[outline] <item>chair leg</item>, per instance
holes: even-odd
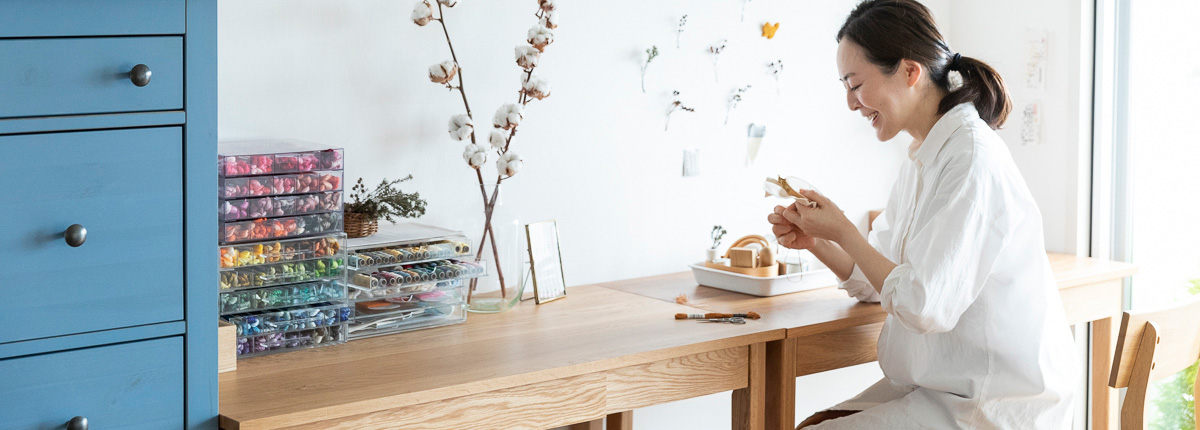
[[[607,418],[606,430],[632,430],[633,428],[632,411],[628,411],[619,413],[609,414]]]

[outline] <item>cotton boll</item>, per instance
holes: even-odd
[[[522,105],[509,103],[511,104],[506,104],[499,108],[494,116],[494,127],[508,130],[519,125],[519,124],[523,119],[523,109]]]
[[[556,10],[556,0],[538,0],[539,6],[543,11],[547,12],[551,12]]]
[[[466,139],[473,133],[473,123],[469,116],[463,114],[452,116],[449,122],[449,132],[452,138],[459,141]]]
[[[529,43],[540,52],[544,52],[544,48],[549,44],[553,43],[554,39],[553,33],[547,28],[539,24],[530,28],[527,33],[527,42]]]
[[[423,0],[416,3],[412,13],[411,18],[418,26],[424,26],[432,20],[432,5],[427,0]]]
[[[559,24],[556,11],[551,11],[549,12],[544,12],[542,16],[539,21],[541,25],[549,29],[556,29]]]
[[[503,149],[507,142],[507,139],[504,133],[498,130],[494,130],[490,133],[489,140],[490,144],[497,150],[503,150]]]
[[[531,76],[527,79],[522,79],[522,92],[530,97],[540,100],[550,95],[551,89],[550,82],[538,76]]]
[[[453,7],[457,5],[458,1],[459,0],[438,0],[438,2],[447,7]]]
[[[515,55],[517,64],[524,69],[531,69],[537,66],[540,59],[541,51],[532,46],[526,45],[520,45],[515,48]]]
[[[463,156],[464,160],[473,168],[478,169],[486,162],[487,156],[487,152],[480,146],[476,144],[467,144],[464,151]]]
[[[509,151],[508,153],[501,155],[496,164],[498,172],[509,177],[514,176],[521,168],[523,164],[523,161],[519,155]]]
[[[447,60],[429,67],[429,77],[432,82],[440,84],[447,84],[455,77],[458,71],[457,65],[451,60]]]

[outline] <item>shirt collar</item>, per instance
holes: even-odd
[[[909,154],[910,158],[922,165],[927,165],[933,162],[940,150],[954,132],[967,122],[980,117],[972,102],[966,102],[957,105],[944,114],[933,126],[923,142],[919,146],[914,143],[914,147],[910,147]]]

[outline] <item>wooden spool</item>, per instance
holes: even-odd
[[[750,235],[741,238],[734,242],[729,249],[744,247],[751,244],[757,244],[761,245],[763,250],[769,251],[765,253],[760,253],[760,257],[765,257],[769,256],[769,261],[760,261],[759,267],[753,268],[732,267],[731,265],[722,263],[714,263],[710,261],[705,262],[706,267],[750,276],[763,277],[774,277],[779,275],[779,266],[774,260],[773,253],[770,252],[770,244],[765,237],[757,235]],[[727,251],[723,256],[723,258],[729,259],[729,252]]]

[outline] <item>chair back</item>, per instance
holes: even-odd
[[[1150,383],[1175,374],[1197,362],[1200,357],[1200,300],[1193,300],[1185,304],[1162,310],[1141,312],[1124,312],[1108,385],[1113,388],[1128,388],[1121,410],[1121,430],[1144,429],[1144,418],[1146,393]],[[1200,413],[1198,416],[1197,428],[1200,428]],[[1196,391],[1196,398],[1200,398],[1200,391]],[[1200,384],[1195,387],[1200,390]]]

